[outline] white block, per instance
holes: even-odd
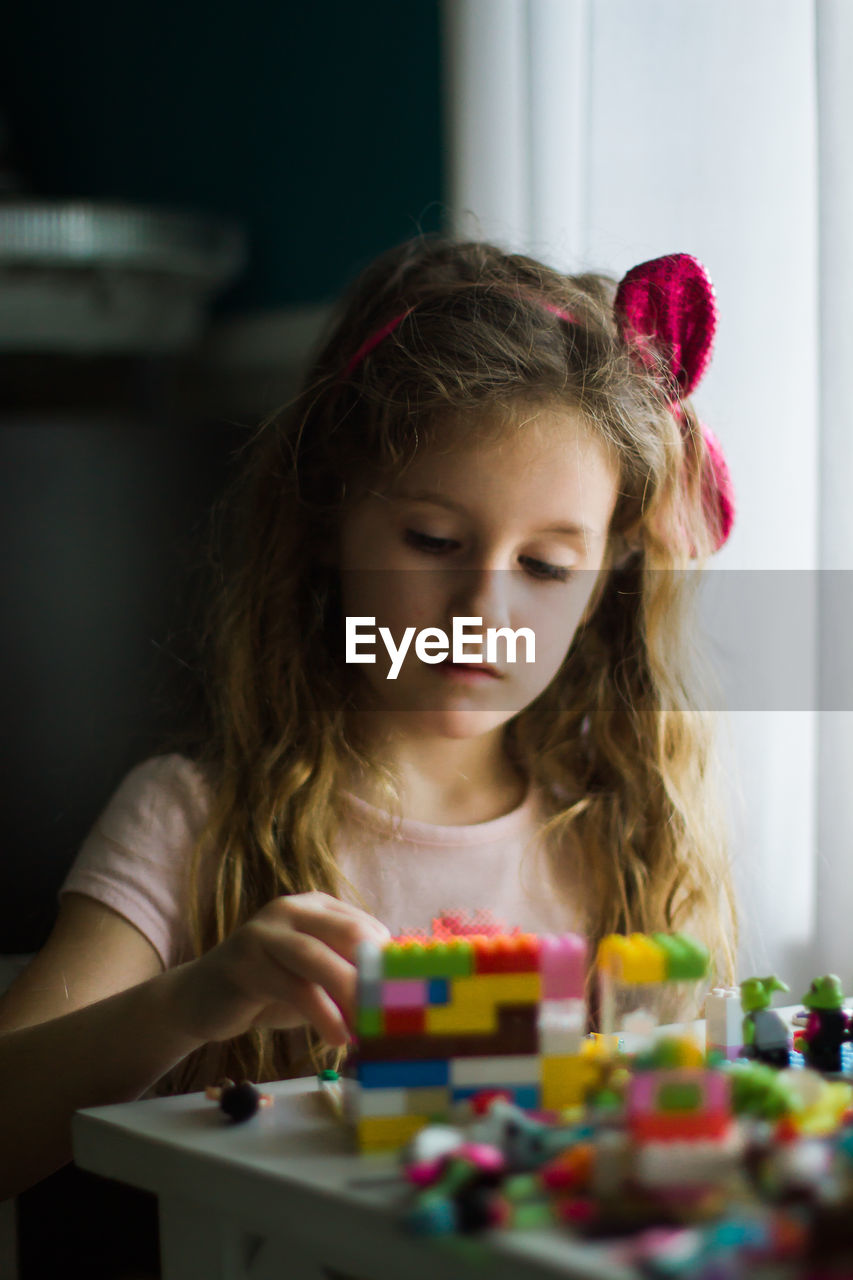
[[[484,1086],[538,1084],[540,1077],[540,1062],[538,1054],[483,1056],[450,1059],[450,1088],[466,1088]]]
[[[743,1015],[739,987],[719,987],[711,990],[705,1000],[706,1042],[708,1048],[733,1048],[743,1045]]]
[[[383,955],[382,948],[376,943],[365,940],[357,943],[356,954],[356,962],[359,979],[365,983],[381,982],[383,974]]]
[[[357,1114],[358,1118],[389,1116],[401,1116],[409,1113],[407,1093],[407,1089],[403,1087],[391,1088],[361,1088]]]
[[[578,1053],[585,1034],[585,1006],[583,1001],[574,998],[562,1000],[546,1000],[541,1003],[537,1022],[541,1055],[546,1056]]]

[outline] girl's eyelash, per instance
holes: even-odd
[[[454,540],[434,537],[411,529],[406,529],[405,534],[407,542],[419,549],[438,554],[458,545]]]
[[[431,554],[440,554],[459,545],[455,540],[431,536],[412,529],[406,529],[405,536],[409,543],[419,549]],[[574,569],[554,565],[529,557],[522,557],[521,562],[535,571],[534,576],[550,581],[567,582],[574,576]]]
[[[554,565],[527,557],[522,557],[523,562],[536,567],[537,573],[534,575],[544,579],[562,582],[567,582],[573,577],[574,569]]]

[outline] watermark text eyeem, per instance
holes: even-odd
[[[483,662],[493,666],[498,660],[498,640],[506,643],[506,662],[516,663],[519,638],[525,641],[525,663],[535,663],[535,636],[532,629],[524,627],[515,630],[505,627],[474,631],[476,627],[482,628],[482,617],[455,617],[452,622],[452,637],[440,628],[428,627],[419,631],[413,626],[407,627],[398,646],[388,627],[378,627],[378,634],[391,660],[387,679],[396,679],[413,641],[416,656],[425,663],[438,664],[449,656],[453,663],[462,664]],[[345,620],[345,662],[372,664],[376,661],[375,649],[377,638],[375,628],[376,617],[347,616]],[[482,653],[485,638],[485,659]]]

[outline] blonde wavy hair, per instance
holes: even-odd
[[[356,717],[357,674],[342,662],[338,584],[328,556],[343,514],[378,477],[391,478],[439,440],[449,413],[476,426],[479,414],[540,404],[576,409],[618,462],[619,484],[605,564],[591,609],[550,687],[505,726],[506,752],[546,796],[552,813],[543,836],[553,858],[579,857],[587,933],[593,943],[606,933],[688,928],[711,946],[717,973],[731,981],[736,923],[712,729],[691,619],[699,567],[716,544],[716,513],[703,498],[710,462],[693,408],[685,401],[680,426],[667,403],[664,377],[630,357],[613,318],[614,281],[595,274],[566,277],[530,258],[484,244],[423,237],[385,253],[355,282],[296,400],[257,429],[243,452],[241,469],[220,510],[215,599],[206,630],[203,671],[207,692],[206,719],[197,758],[210,783],[211,807],[193,861],[193,940],[198,955],[221,941],[276,894],[342,890],[335,854],[343,779],[354,764],[372,778],[390,813],[400,811],[398,780],[373,759]],[[254,1031],[221,1048],[215,1070],[263,1081],[295,1071],[292,1035]],[[364,357],[352,363],[367,338],[401,315],[404,319]],[[567,324],[551,308],[572,314]]]

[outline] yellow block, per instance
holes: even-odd
[[[485,1034],[497,1031],[497,1017],[494,1005],[486,1003],[469,1007],[448,1005],[428,1007],[425,1012],[425,1025],[427,1034],[443,1034],[470,1033]]]
[[[429,1006],[426,1010],[425,1023],[428,1034],[437,1034],[466,1032],[479,1033],[497,1030],[496,1006],[501,1004],[538,1003],[541,999],[541,976],[537,973],[467,975],[451,979],[449,985],[449,1002],[444,1005]]]
[[[422,1086],[406,1089],[406,1103],[407,1109],[415,1113],[432,1117],[438,1115],[446,1116],[450,1114],[451,1104],[451,1092],[448,1086]]]
[[[599,1067],[594,1060],[587,1056],[577,1055],[549,1055],[540,1060],[542,1096],[541,1105],[545,1110],[560,1110],[567,1107],[577,1106],[583,1103],[587,1090],[594,1086],[600,1077]]]
[[[640,933],[634,933],[628,936],[613,934],[602,939],[599,945],[597,960],[599,967],[612,975],[615,980],[628,983],[641,983],[656,984],[666,981],[666,957],[662,948],[650,936]]]
[[[359,1120],[356,1126],[357,1141],[361,1150],[371,1150],[392,1149],[403,1145],[430,1122],[429,1117],[423,1115],[409,1116],[368,1117]]]

